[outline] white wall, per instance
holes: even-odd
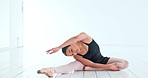
[[[7,49],[11,47],[11,48],[15,48],[21,46],[23,46],[23,27],[22,23],[23,25],[22,6],[22,0],[0,0],[0,49],[4,49],[5,48]]]
[[[9,4],[9,17],[10,23],[9,21],[10,29],[10,46],[11,48],[15,48],[18,47],[23,46],[23,17],[22,4],[22,0],[8,0],[10,1]]]
[[[10,70],[8,68],[8,67],[12,68],[11,67],[14,65],[16,66],[19,65],[19,67],[22,66],[23,62],[23,53],[22,48],[20,49],[17,47],[23,46],[23,33],[22,16],[22,0],[0,0],[0,59],[1,57],[0,62],[0,69],[2,69],[6,68],[8,69],[7,71],[8,71],[7,73],[9,73],[9,70],[10,71],[12,70],[10,69]]]
[[[91,36],[101,45],[148,45],[148,38],[147,34],[148,24],[148,1],[146,0],[90,0],[39,0],[24,0],[24,45],[30,47],[36,46],[50,48],[58,45],[70,37],[74,35],[76,35],[82,31],[86,32]]]
[[[0,0],[0,48],[7,47],[11,46],[10,45],[10,38],[9,33],[10,35],[9,28],[9,0]]]

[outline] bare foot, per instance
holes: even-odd
[[[44,68],[42,69],[37,71],[38,74],[44,74],[48,76],[49,77],[53,76],[54,72],[54,70],[49,68]]]

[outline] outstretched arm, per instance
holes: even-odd
[[[83,56],[76,55],[74,56],[73,56],[76,60],[82,63],[83,65],[91,67],[100,69],[105,70],[119,70],[119,68],[114,64],[103,64],[95,63],[89,60],[82,57]]]
[[[46,52],[51,54],[56,52],[60,49],[66,46],[70,45],[79,41],[85,42],[86,43],[90,43],[92,40],[93,39],[84,32],[82,32],[76,36],[73,37],[69,39],[59,46],[55,48],[53,48],[49,50],[46,51]]]
[[[60,49],[68,45],[70,45],[79,41],[82,41],[87,43],[91,42],[92,38],[85,33],[86,32],[82,32],[76,36],[73,37],[69,39],[59,46]]]

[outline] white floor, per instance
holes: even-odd
[[[72,57],[65,57],[60,51],[57,53],[52,55],[48,55],[44,52],[47,51],[43,48],[27,48],[23,47],[25,48],[20,48],[9,50],[0,50],[0,78],[48,78],[47,76],[39,74],[36,73],[37,70],[44,67],[57,66],[61,65],[66,64],[74,60]],[[148,46],[100,46],[102,54],[105,56],[116,57],[124,58],[124,59],[128,60],[130,65],[129,66],[127,69],[120,71],[77,71],[67,74],[56,74],[55,73],[54,78],[148,78],[148,55]]]

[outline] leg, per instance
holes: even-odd
[[[124,60],[125,59],[115,58],[110,58],[108,62],[106,63],[108,64],[115,63],[116,66],[119,67],[119,71],[120,70],[124,69],[128,67],[128,61]]]
[[[49,76],[53,76],[54,73],[68,73],[75,70],[83,70],[84,65],[78,61],[76,61],[69,63],[69,64],[56,67],[54,67],[44,68],[40,70],[39,69],[37,73],[45,74]]]
[[[53,68],[55,71],[55,73],[68,73],[75,70],[83,70],[84,65],[82,63],[78,61],[73,61],[75,62],[72,62],[66,65],[64,65],[57,67],[53,67]]]
[[[111,64],[114,63],[118,68],[119,66],[119,70],[120,70],[124,69],[128,67],[128,61],[124,60],[125,59],[115,58],[110,58],[107,63],[107,64]],[[86,66],[84,70],[106,70],[104,69],[100,69],[102,68],[97,69],[99,68],[95,68],[87,66]]]
[[[97,70],[101,71],[105,71],[107,69],[99,68],[94,68],[89,66],[85,66],[84,69],[84,70],[88,71],[86,70],[91,71]]]

